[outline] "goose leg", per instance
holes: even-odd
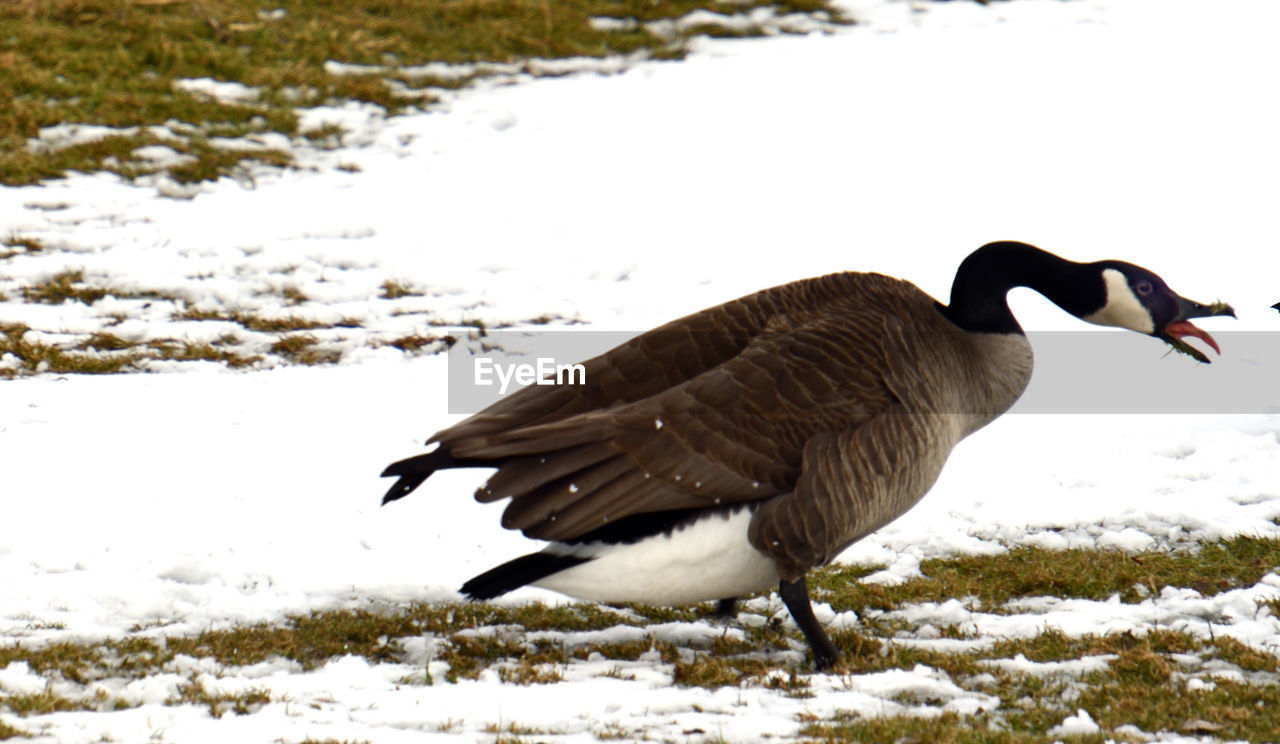
[[[717,606],[715,614],[717,618],[725,620],[733,620],[736,616],[736,606],[737,598],[726,598],[718,600]]]
[[[794,620],[803,633],[813,653],[816,670],[821,671],[830,669],[839,656],[839,652],[818,622],[813,612],[804,576],[794,582],[781,581],[779,587],[779,594]]]

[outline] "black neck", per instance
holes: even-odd
[[[1014,287],[1027,287],[1037,291],[1073,315],[1082,317],[1102,307],[1106,300],[1104,286],[1094,278],[1098,272],[1087,264],[1072,262],[1027,244],[1015,242],[998,242],[985,245],[968,256],[958,268],[951,291],[950,304],[941,310],[953,323],[968,331],[999,333],[1023,333],[1008,306],[1006,293]]]

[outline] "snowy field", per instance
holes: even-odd
[[[453,323],[581,322],[588,327],[632,332],[779,282],[840,270],[871,270],[908,278],[944,300],[957,263],[988,240],[1022,239],[1076,260],[1123,259],[1152,268],[1188,298],[1232,302],[1240,319],[1203,321],[1224,349],[1207,367],[1134,335],[1136,384],[1178,375],[1167,415],[1011,413],[959,446],[936,488],[916,510],[850,549],[840,560],[884,567],[870,581],[909,579],[927,557],[996,553],[1017,545],[1148,550],[1243,534],[1280,538],[1280,368],[1265,353],[1280,326],[1280,227],[1280,111],[1274,104],[1280,6],[1263,0],[1025,0],[991,5],[860,0],[848,4],[856,25],[828,34],[698,43],[689,60],[463,90],[433,112],[386,119],[358,106],[310,113],[349,128],[344,149],[301,154],[307,167],[207,185],[189,198],[164,197],[162,187],[85,174],[35,187],[0,189],[0,231],[40,240],[49,250],[0,262],[0,322],[27,324],[39,338],[109,331],[132,339],[221,337],[235,324],[173,320],[174,299],[106,298],[92,305],[19,303],[17,288],[72,269],[103,286],[163,294],[212,312],[359,322],[310,332],[343,359],[338,365],[292,366],[269,354],[267,338],[242,333],[245,352],[264,356],[255,369],[231,371],[210,362],[154,362],[148,375],[38,375],[0,382],[0,645],[197,632],[331,608],[376,608],[418,601],[457,601],[460,581],[532,547],[497,525],[500,507],[471,501],[482,472],[442,473],[405,501],[380,509],[380,469],[459,417],[447,414],[445,355],[410,355],[379,341],[428,331],[424,318]],[[660,740],[737,742],[796,737],[803,715],[975,712],[999,703],[931,669],[812,677],[807,699],[763,687],[679,688],[660,657],[618,665],[594,659],[570,665],[555,685],[508,685],[492,672],[451,685],[403,684],[414,668],[432,670],[428,637],[399,665],[348,656],[309,671],[283,660],[242,668],[203,668],[197,660],[167,676],[102,689],[134,707],[0,719],[47,742],[494,741],[512,721],[533,730],[529,740],[590,743],[611,731]],[[1173,588],[1140,603],[1044,598],[1002,614],[955,602],[903,609],[912,628],[961,627],[983,639],[1031,636],[1053,626],[1070,635],[1169,628],[1234,637],[1256,649],[1280,654],[1280,621],[1257,603],[1280,597],[1280,574],[1212,597]],[[272,701],[248,715],[211,717],[207,708],[161,704],[193,673],[220,689],[268,689]],[[1034,293],[1016,291],[1013,309],[1031,331],[1078,329],[1080,324]],[[1249,379],[1246,409],[1189,415],[1186,400]],[[18,663],[0,669],[0,694],[46,690],[44,678]],[[738,630],[684,623],[650,628],[653,638],[695,642]],[[748,604],[740,623],[786,614],[776,597]],[[1087,713],[1064,717],[1061,736],[1098,730]],[[416,289],[403,299],[379,298],[386,281]],[[560,601],[548,592],[520,590],[507,601]],[[838,628],[859,618],[818,608]],[[295,286],[307,299],[290,305],[279,291]],[[61,681],[66,695],[95,693]]]

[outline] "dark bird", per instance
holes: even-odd
[[[1024,391],[1032,373],[1032,348],[1005,301],[1013,287],[1030,287],[1083,321],[1150,334],[1205,363],[1209,358],[1181,339],[1194,336],[1219,352],[1216,342],[1189,319],[1235,313],[1226,303],[1203,305],[1178,296],[1152,271],[1117,260],[1078,264],[1021,242],[996,242],[976,250],[960,264],[946,306],[907,281],[872,273],[840,273],[781,285],[675,320],[587,361],[585,385],[531,385],[433,436],[436,450],[391,464],[381,475],[398,477],[382,503],[402,498],[440,468],[497,467],[475,496],[481,503],[509,499],[501,524],[550,545],[485,572],[460,588],[472,599],[489,599],[529,584],[587,600],[673,605],[719,599],[727,612],[735,598],[775,586],[812,649],[816,668],[827,669],[839,653],[813,615],[805,579],[807,571],[830,562],[847,547],[905,513],[930,490],[954,445],[1007,410]]]

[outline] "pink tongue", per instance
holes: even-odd
[[[1210,346],[1216,353],[1221,354],[1220,348],[1213,338],[1205,331],[1194,325],[1189,321],[1184,320],[1173,323],[1169,325],[1165,328],[1165,332],[1177,338],[1182,338],[1188,336],[1193,336],[1202,340]]]

